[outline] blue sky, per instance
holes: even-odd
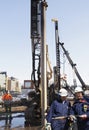
[[[89,0],[73,0],[75,1],[67,0],[47,0],[48,5],[46,13],[46,39],[49,49],[49,54],[50,60],[52,67],[55,66],[56,62],[55,57],[55,34],[54,23],[50,20],[53,18],[57,18],[59,23],[59,33],[60,41],[63,42],[65,47],[68,51],[73,61],[73,62],[77,64],[77,68],[80,74],[84,81],[84,82],[89,84],[89,68],[88,70],[89,64],[88,58],[89,52],[88,54],[89,44]],[[0,3],[0,58],[0,71],[7,71],[7,73],[9,77],[11,76],[15,77],[22,82],[23,82],[24,79],[30,79],[32,70],[32,62],[31,49],[30,28],[30,0],[1,0]],[[69,79],[73,76],[72,72],[70,72],[71,67],[67,67],[66,71]]]

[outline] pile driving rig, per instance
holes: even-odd
[[[39,125],[45,126],[46,122],[45,116],[47,107],[47,86],[48,82],[52,77],[52,71],[48,55],[48,46],[46,44],[46,34],[45,27],[45,11],[47,7],[47,4],[45,0],[31,0],[31,36],[32,54],[32,71],[31,80],[33,81],[35,89],[35,92],[30,92],[29,94],[29,98],[32,99],[30,104],[27,109],[25,113],[26,125],[34,126]],[[49,66],[49,70],[47,73],[47,64]]]
[[[68,53],[64,47],[62,43],[61,44],[59,40],[58,29],[58,22],[57,20],[53,20],[55,23],[55,30],[56,48],[56,73],[57,81],[56,85],[54,84],[48,88],[48,82],[52,77],[52,71],[50,63],[48,56],[48,47],[45,40],[46,39],[45,28],[45,11],[47,7],[47,4],[45,0],[44,1],[40,0],[31,0],[31,36],[32,54],[32,72],[31,79],[33,82],[35,87],[35,91],[28,94],[31,100],[25,113],[26,125],[26,126],[30,124],[30,126],[35,126],[40,125],[45,126],[46,121],[45,120],[45,115],[47,108],[47,107],[51,105],[51,102],[56,98],[53,98],[55,94],[55,90],[59,91],[61,87],[60,66],[60,46],[61,46],[68,60],[75,72],[83,87],[85,87],[85,84],[78,72],[75,66]],[[47,72],[47,64],[49,67],[50,72]]]
[[[59,84],[58,88],[60,89],[61,87],[61,83],[60,79],[61,81],[60,70],[60,47],[61,47],[65,55],[71,66],[74,71],[74,72],[76,75],[81,84],[83,90],[87,90],[89,87],[89,85],[86,85],[79,73],[76,67],[76,64],[74,63],[69,55],[68,51],[65,49],[64,44],[65,43],[61,43],[59,40],[58,27],[58,20],[56,19],[52,19],[52,20],[55,24],[55,35],[56,49],[56,59],[57,71],[58,83],[59,81],[58,86]],[[69,87],[66,83],[67,88],[65,89],[70,89],[67,87]],[[75,84],[75,88],[77,84],[75,82],[74,86]],[[72,94],[74,93],[70,90],[72,93]]]

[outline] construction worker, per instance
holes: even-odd
[[[83,89],[80,87],[76,87],[75,90],[75,99],[74,103],[70,112],[71,112],[71,120],[75,115],[77,119],[77,122],[78,130],[89,130],[89,103],[85,97],[83,95]]]
[[[6,91],[2,97],[3,102],[4,100],[4,106],[7,114],[8,112],[11,113],[11,107],[12,95],[8,92],[10,91]]]
[[[61,88],[58,94],[58,98],[52,102],[51,106],[48,112],[46,117],[47,123],[48,124],[50,124],[52,129],[53,130],[68,130],[68,119],[67,119],[69,112],[71,106],[69,101],[65,100],[67,99],[67,95],[68,95],[66,90],[63,88]]]

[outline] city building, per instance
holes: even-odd
[[[21,92],[21,86],[18,80],[19,79],[17,79],[14,77],[9,77],[7,76],[7,72],[0,72],[0,90],[4,90],[15,91]]]

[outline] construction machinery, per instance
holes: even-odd
[[[57,71],[57,76],[58,82],[57,87],[58,85],[58,91],[59,91],[61,87],[60,80],[60,53],[59,40],[58,28],[58,24],[57,19],[52,19],[53,22],[55,22],[55,37],[56,51],[56,65],[57,69],[56,67]]]
[[[34,126],[36,125],[40,125],[45,126],[46,122],[45,118],[47,106],[47,88],[48,82],[52,77],[52,71],[48,55],[48,48],[46,42],[46,29],[45,24],[46,18],[45,20],[46,13],[45,13],[47,8],[47,4],[45,0],[31,0],[31,36],[32,54],[32,71],[31,80],[33,81],[35,88],[35,92],[30,92],[29,94],[29,98],[32,99],[30,105],[26,111],[25,113],[25,117],[26,121],[25,124],[28,125],[30,125],[29,124]],[[48,68],[49,66],[49,71],[47,71]],[[48,67],[46,66],[48,65]]]
[[[54,20],[55,26],[55,32],[56,46],[56,59],[57,65],[56,63],[58,70],[57,69],[58,73],[58,76],[59,80],[58,81],[60,86],[60,82],[61,78],[59,75],[60,75],[59,71],[60,73],[60,46],[63,50],[63,51],[67,58],[71,66],[74,71],[74,72],[76,75],[82,86],[83,90],[88,89],[88,85],[86,85],[79,73],[76,67],[76,64],[74,63],[69,55],[68,51],[65,49],[64,44],[65,43],[61,43],[59,40],[58,29],[58,20],[56,19],[52,19],[53,22]],[[75,85],[75,87],[76,87],[76,86]],[[59,88],[60,88],[60,87],[59,86]]]
[[[47,107],[51,105],[51,102],[56,98],[52,98],[54,97],[55,94],[56,96],[55,90],[59,91],[61,87],[61,83],[60,68],[60,46],[61,46],[68,60],[75,72],[77,76],[83,87],[85,87],[86,86],[84,82],[78,72],[75,65],[63,45],[64,44],[59,41],[58,26],[58,21],[54,19],[53,20],[55,23],[55,33],[56,51],[56,66],[54,70],[55,71],[54,74],[57,75],[53,78],[56,79],[56,84],[57,85],[53,84],[49,87],[48,86],[48,82],[52,77],[52,70],[51,65],[49,60],[48,51],[48,47],[46,43],[46,29],[45,25],[46,21],[45,17],[46,15],[47,4],[45,0],[31,0],[31,36],[32,54],[32,70],[31,81],[33,82],[35,89],[35,91],[29,92],[28,97],[29,95],[30,102],[27,109],[25,113],[25,117],[26,121],[25,124],[29,126],[30,123],[30,126],[40,125],[44,126],[46,125],[46,121],[45,119]],[[66,80],[62,78],[62,81],[63,79],[66,84]],[[48,72],[48,68],[49,66],[49,70]],[[67,83],[66,86],[67,88]]]
[[[64,48],[64,43],[60,43],[59,41],[59,43],[63,50],[65,55],[66,55],[67,58],[71,66],[75,73],[81,84],[84,90],[86,88],[86,84],[85,83],[81,77],[76,67],[76,64],[74,63],[73,62],[69,55],[68,51]]]

